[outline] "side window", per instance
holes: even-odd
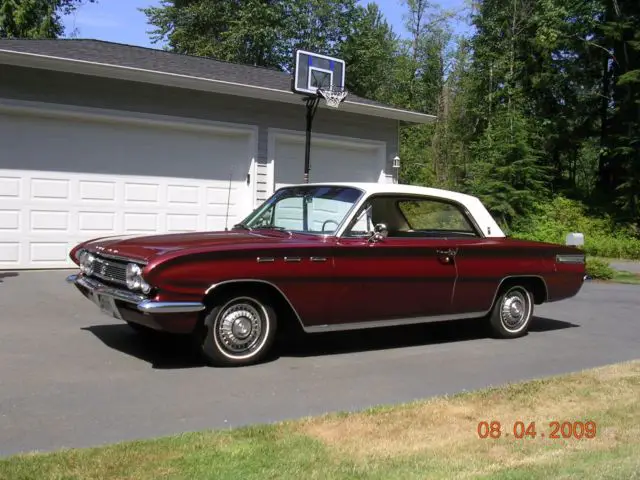
[[[461,210],[454,205],[449,203],[430,199],[420,200],[414,200],[404,199],[397,202],[397,206],[407,221],[410,230],[415,231],[423,231],[428,235],[432,233],[436,234],[440,232],[449,234],[456,233],[475,236],[476,233],[472,225]]]

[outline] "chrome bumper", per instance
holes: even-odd
[[[140,312],[152,314],[171,313],[189,313],[202,311],[206,308],[202,302],[167,302],[152,300],[148,299],[142,295],[108,286],[94,279],[89,278],[82,275],[75,274],[67,277],[67,282],[80,286],[87,290],[96,303],[100,303],[94,300],[99,297],[106,297],[123,302],[135,305]]]

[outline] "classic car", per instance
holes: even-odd
[[[209,365],[240,366],[262,361],[272,347],[277,330],[294,322],[306,333],[350,330],[477,317],[498,338],[515,338],[526,334],[533,317],[534,305],[566,299],[578,294],[585,277],[585,255],[578,247],[520,240],[507,237],[478,198],[457,192],[398,184],[358,183],[298,184],[281,188],[231,230],[98,238],[78,244],[68,254],[81,270],[67,279],[104,312],[142,331],[151,329],[192,336]]]

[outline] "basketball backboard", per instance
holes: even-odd
[[[301,94],[316,95],[319,89],[329,89],[330,87],[342,89],[345,87],[345,64],[344,60],[328,56],[302,50],[296,51],[295,73],[293,84],[293,91]]]

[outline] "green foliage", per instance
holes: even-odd
[[[346,0],[162,0],[160,6],[141,9],[155,28],[152,32],[152,42],[166,41],[169,50],[179,53],[202,56],[209,56],[222,60],[292,71],[296,49],[305,49],[327,54],[335,54],[351,32],[351,26],[357,15],[356,0]]]
[[[389,98],[389,86],[392,82],[394,56],[397,46],[397,38],[375,3],[371,3],[364,7],[358,6],[355,15],[355,19],[351,26],[351,33],[340,46],[338,54],[343,58],[348,66],[348,74],[346,78],[346,86],[349,91],[365,98],[378,99]]]
[[[61,15],[67,15],[79,7],[85,1],[81,0],[0,0],[0,38],[29,38],[33,39],[56,38],[64,34],[64,28],[61,19]],[[86,2],[93,3],[97,0],[86,0]]]
[[[285,7],[281,2],[269,0],[244,0],[240,2],[203,0],[162,0],[160,6],[140,9],[146,14],[149,24],[155,27],[151,36],[153,42],[166,41],[169,50],[179,53],[202,56],[209,56],[222,60],[268,67],[278,67],[285,61],[282,50],[276,47],[281,44],[281,32],[285,31]]]
[[[590,257],[587,257],[586,264],[586,273],[593,279],[605,280],[609,280],[613,278],[615,274],[615,270],[604,260]]]
[[[518,219],[511,225],[511,232],[514,237],[532,240],[564,244],[567,233],[576,232],[584,233],[585,239],[584,249],[587,254],[602,257],[636,259],[640,259],[640,240],[637,229],[630,225],[622,225],[615,222],[613,218],[606,216],[597,217],[588,215],[584,206],[579,202],[558,196],[551,201],[536,205],[535,213]]]
[[[545,194],[546,172],[544,166],[539,163],[541,152],[534,147],[535,143],[531,137],[532,127],[522,113],[513,111],[502,115],[497,115],[494,121],[477,141],[471,147],[475,160],[470,167],[470,173],[467,181],[469,190],[481,198],[491,213],[506,224],[519,215],[525,214],[534,208],[535,202]]]

